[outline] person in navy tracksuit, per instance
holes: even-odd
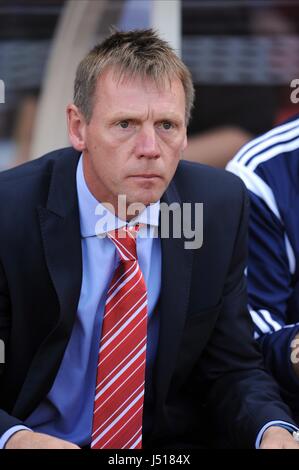
[[[299,420],[299,266],[299,115],[245,145],[228,165],[227,169],[242,178],[249,191],[251,203],[249,237],[249,251],[247,275],[250,311],[255,327],[255,336],[261,344],[267,366],[280,384],[282,393],[291,407],[295,417]]]

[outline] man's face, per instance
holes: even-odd
[[[158,201],[168,185],[174,174],[183,151],[186,146],[185,104],[185,93],[180,80],[175,79],[169,83],[165,82],[165,87],[158,88],[153,81],[139,78],[124,78],[121,82],[116,79],[111,70],[107,70],[98,81],[95,96],[92,117],[89,124],[85,124],[83,159],[84,175],[89,188],[98,201],[111,203],[116,208],[118,194],[126,194],[127,204],[136,203],[147,204]]]

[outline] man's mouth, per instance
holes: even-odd
[[[144,174],[131,175],[133,176],[131,177],[138,178],[144,178],[148,179],[157,178],[161,178],[161,176],[160,175],[151,173],[152,174],[146,173]]]

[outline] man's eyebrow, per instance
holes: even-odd
[[[113,121],[130,120],[128,119],[137,120],[142,120],[143,118],[143,114],[137,112],[125,111],[122,111],[118,112],[114,113],[116,114],[111,115],[110,120]],[[155,121],[170,120],[176,121],[179,122],[183,122],[183,118],[179,115],[170,111],[164,111],[166,112],[161,112],[156,115]]]

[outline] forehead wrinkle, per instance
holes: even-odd
[[[117,88],[128,85],[132,85],[134,89],[134,83],[139,82],[148,94],[155,94],[159,95],[165,92],[172,92],[174,83],[177,82],[181,83],[181,80],[175,75],[170,75],[166,74],[160,77],[154,77],[146,75],[143,75],[137,72],[131,74],[127,71],[120,68],[121,67],[115,66],[117,67],[109,67],[105,72],[105,79],[109,78],[109,74],[111,76],[111,80],[115,83]]]
[[[112,79],[119,85],[129,83],[133,83],[138,80],[143,84],[147,83],[154,86],[159,92],[166,90],[167,88],[171,88],[173,80],[180,79],[174,74],[170,74],[166,72],[162,75],[154,75],[143,73],[137,70],[128,70],[122,66],[117,66],[117,65],[112,67],[107,71],[112,73]]]

